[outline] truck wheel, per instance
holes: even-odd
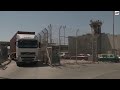
[[[18,67],[19,65],[19,67],[22,66],[22,63],[18,62],[16,63]]]
[[[39,62],[37,61],[35,62],[33,62],[33,64],[37,64]]]

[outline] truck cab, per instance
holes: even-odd
[[[20,33],[18,33],[15,35],[16,39],[11,40],[11,49],[12,53],[11,51],[11,57],[10,55],[11,59],[15,60],[17,65],[19,66],[24,63],[35,63],[36,64],[39,60],[38,59],[38,55],[39,43],[37,38],[35,34]]]

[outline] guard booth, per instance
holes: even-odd
[[[48,61],[50,65],[60,65],[60,60],[59,51],[59,47],[55,45],[53,45],[51,46],[46,48],[47,58],[48,56]]]
[[[59,51],[58,53],[59,49],[58,45],[42,45],[40,49],[39,48],[39,53],[38,51],[40,61],[44,64],[47,64],[51,66],[54,65],[60,65],[60,60]]]
[[[52,46],[52,60],[51,58],[52,62],[51,60],[52,64],[60,64],[60,60],[59,51],[59,47],[57,46]]]

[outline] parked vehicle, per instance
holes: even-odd
[[[70,59],[71,57],[69,53],[65,53],[64,57],[62,58],[66,59]]]
[[[118,54],[117,56],[119,59],[120,61],[120,56]]]
[[[77,58],[80,60],[88,60],[88,55],[86,54],[78,54]]]
[[[60,58],[69,59],[70,57],[69,53],[67,52],[60,52]]]
[[[13,60],[15,60],[17,65],[19,66],[23,63],[37,63],[39,61],[38,58],[38,52],[39,44],[37,38],[35,34],[35,32],[30,32],[18,31],[12,38],[10,41],[10,58]]]
[[[99,54],[98,56],[98,60],[101,61],[105,62],[109,61],[114,62],[119,62],[119,57],[117,55],[111,54]]]
[[[78,60],[88,60],[88,57],[91,55],[83,54],[78,54],[77,57]],[[76,59],[76,56],[71,56],[71,59]]]

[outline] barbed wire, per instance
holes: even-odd
[[[78,29],[77,26],[75,27],[76,26],[72,27],[74,26],[69,27],[71,26],[61,25],[50,25],[52,24],[48,25],[48,27],[46,27],[38,33],[39,41],[42,41],[40,42],[44,44],[47,43],[45,44],[49,43],[53,43],[57,45],[59,45],[59,33],[60,35],[60,39],[61,45],[68,45],[68,36],[75,36],[76,31],[75,33],[76,29]],[[60,31],[60,34],[59,31],[60,27],[62,27]]]

